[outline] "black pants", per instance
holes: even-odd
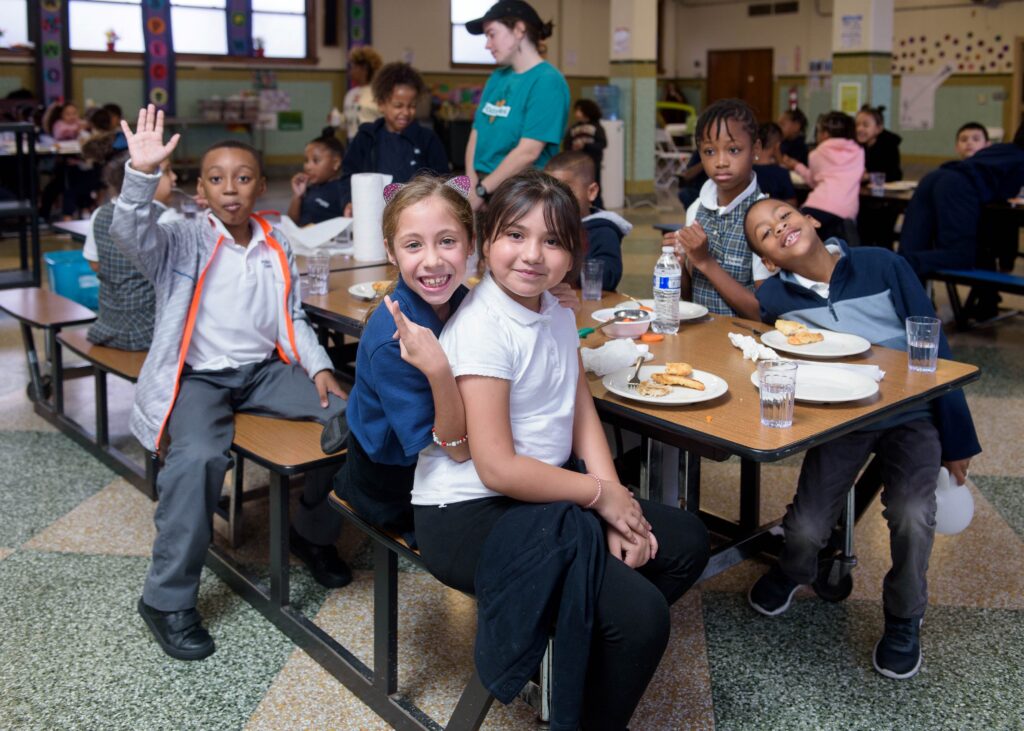
[[[594,629],[581,722],[584,729],[625,729],[658,665],[668,641],[670,626],[669,607],[697,581],[709,558],[709,541],[706,529],[696,515],[671,507],[641,500],[643,512],[660,544],[657,557],[636,571],[615,558],[609,558],[596,602]],[[414,506],[416,533],[424,561],[432,573],[446,585],[473,594],[475,572],[482,547],[495,523],[516,501],[504,496],[438,506]]]
[[[337,495],[348,502],[363,519],[379,528],[398,533],[413,547],[417,545],[413,531],[413,513],[410,501],[416,465],[392,465],[376,463],[368,456],[356,437],[350,433],[348,441],[348,452],[346,461],[334,478],[334,490]]]

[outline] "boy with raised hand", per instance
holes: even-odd
[[[240,411],[293,419],[317,420],[325,425],[322,447],[330,453],[339,450],[347,436],[344,393],[333,375],[332,364],[309,325],[301,307],[298,275],[290,246],[252,209],[265,186],[258,152],[234,140],[214,144],[202,157],[198,191],[209,204],[207,216],[160,225],[153,199],[163,161],[169,158],[180,136],[163,143],[163,112],[141,108],[135,135],[122,120],[130,156],[110,230],[117,247],[152,281],[156,295],[156,326],[152,344],[138,381],[131,421],[132,433],[150,450],[159,451],[169,436],[170,444],[157,479],[159,502],[154,519],[157,531],[150,567],[137,609],[165,653],[180,660],[200,660],[216,649],[196,607],[201,570],[211,538],[212,513],[221,493],[233,436],[233,414]],[[332,588],[348,584],[352,575],[333,547],[340,527],[337,515],[326,503],[331,475],[310,473],[290,535],[290,549],[306,562],[317,581]]]
[[[755,583],[749,591],[749,603],[761,614],[777,617],[788,609],[798,586],[811,583],[817,574],[817,559],[844,507],[845,497],[869,457],[875,452],[882,468],[884,516],[889,524],[892,565],[883,582],[884,633],[873,652],[873,665],[880,674],[897,680],[911,677],[919,670],[922,657],[919,632],[927,604],[926,574],[934,536],[936,503],[935,492],[940,465],[946,466],[960,485],[965,481],[970,459],[981,451],[963,392],[958,390],[916,408],[809,450],[804,458],[796,494],[783,519],[785,543],[777,565]],[[851,248],[835,237],[823,243],[817,233],[818,222],[785,202],[766,198],[754,204],[746,214],[745,229],[750,247],[780,273],[764,282],[757,291],[763,322],[772,323],[781,317],[810,326],[857,334],[877,345],[906,350],[905,317],[935,314],[932,305],[919,281],[905,261],[890,251],[875,247]],[[942,335],[938,355],[949,359],[950,348]]]

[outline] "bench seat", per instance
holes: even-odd
[[[956,286],[961,285],[994,289],[1000,292],[1009,294],[1024,295],[1024,278],[1013,274],[981,269],[957,269],[953,270],[939,270],[928,275],[929,279],[944,282],[958,329],[970,329],[970,319],[962,303]]]

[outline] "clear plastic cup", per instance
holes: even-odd
[[[937,353],[940,339],[941,327],[941,321],[935,317],[914,316],[906,318],[906,326],[908,357],[908,367],[910,371],[925,372],[935,372],[937,367]]]
[[[869,188],[871,195],[880,197],[884,195],[885,191],[885,172],[868,172]]]
[[[582,300],[586,301],[598,301],[602,299],[603,269],[604,265],[602,260],[588,259],[584,261],[581,273]]]
[[[326,295],[328,292],[328,281],[330,270],[330,256],[327,252],[319,251],[308,257],[307,271],[308,291],[309,295],[314,296]]]
[[[792,426],[795,400],[796,381],[798,364],[792,361],[769,360],[757,362],[757,368],[760,385],[760,418],[762,425],[775,428],[787,428]]]

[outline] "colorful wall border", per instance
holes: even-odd
[[[56,102],[62,103],[69,98],[68,94],[71,82],[70,61],[70,50],[68,32],[68,4],[62,0],[43,0],[37,3],[29,3],[33,17],[33,25],[37,32],[36,52],[37,86],[41,102],[46,105]]]
[[[360,46],[372,44],[372,31],[371,0],[346,0],[347,48],[351,49]]]
[[[145,98],[144,104],[151,103],[172,117],[176,113],[175,98],[175,63],[171,25],[170,0],[148,0],[142,4],[143,12],[143,35],[145,48],[144,59]]]

